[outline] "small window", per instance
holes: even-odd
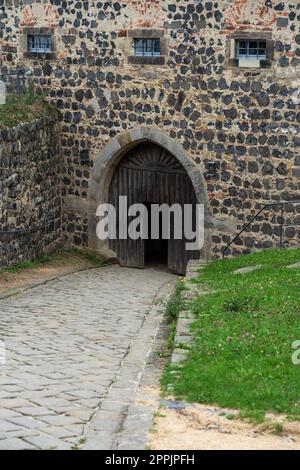
[[[161,54],[161,50],[160,39],[134,39],[134,50],[135,56],[142,57],[159,57]]]
[[[31,35],[29,36],[28,37],[28,52],[35,53],[51,53],[52,51],[52,45],[51,36],[49,35]]]
[[[253,59],[260,60],[267,60],[267,46],[266,41],[254,40],[238,40],[236,43],[236,59],[244,59],[249,60]]]

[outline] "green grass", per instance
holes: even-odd
[[[69,250],[63,250],[59,253],[63,254],[68,253],[77,255],[84,259],[95,266],[95,267],[99,267],[104,265],[105,264],[105,260],[102,256],[93,254],[82,250],[77,248],[73,248]]]
[[[56,255],[48,255],[44,254],[33,260],[24,260],[17,263],[11,266],[4,268],[0,269],[0,274],[5,273],[15,273],[28,269],[39,267],[47,263],[51,262],[51,260]]]
[[[17,273],[29,269],[41,267],[50,264],[48,265],[59,264],[57,265],[66,264],[70,264],[78,262],[78,258],[85,260],[95,267],[100,267],[105,264],[105,260],[100,256],[94,255],[79,249],[74,248],[67,250],[59,250],[55,253],[51,254],[42,253],[34,259],[21,261],[11,266],[4,268],[0,269],[0,278],[5,277],[5,273]]]
[[[23,91],[20,95],[14,94],[8,95],[6,101],[6,105],[0,105],[0,128],[13,127],[21,123],[26,123],[44,116],[54,115],[56,111],[53,106],[45,101],[43,96],[36,93],[31,86]]]
[[[300,248],[291,250],[271,250],[228,260],[213,262],[206,266],[196,282],[206,290],[211,290],[211,294],[197,298],[189,305],[195,315],[196,319],[192,326],[195,342],[182,368],[175,376],[168,368],[163,380],[164,385],[173,383],[176,396],[194,402],[213,404],[241,410],[241,416],[259,421],[263,420],[266,412],[284,413],[295,419],[300,419],[300,366],[293,365],[291,356],[293,352],[292,343],[300,338],[300,269],[289,269],[285,267],[300,260]],[[246,274],[233,274],[233,270],[255,264],[262,264],[262,269]]]

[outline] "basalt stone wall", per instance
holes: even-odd
[[[56,122],[51,118],[43,118],[33,122],[8,129],[0,129],[0,267],[6,266],[22,260],[32,259],[43,252],[53,250],[59,243],[61,236],[61,208],[60,185],[60,158],[57,135],[59,129]]]
[[[297,199],[300,193],[300,4],[296,1],[223,0],[215,1],[188,0],[152,1],[130,0],[108,2],[63,0],[42,1],[0,0],[0,43],[2,47],[2,72],[24,65],[37,85],[56,103],[61,113],[63,164],[62,177],[64,238],[66,243],[88,247],[88,196],[93,166],[105,146],[112,138],[139,126],[160,129],[179,144],[205,176],[208,162],[216,162],[216,174],[205,179],[212,219],[210,226],[212,241],[211,254],[216,256],[237,231],[267,202]],[[234,246],[232,252],[237,253],[258,247],[265,247],[278,243],[280,232],[279,224],[281,214],[279,207],[269,211]],[[246,33],[255,38],[260,37],[268,40],[268,60],[259,68],[239,68],[232,56],[232,39]],[[163,42],[163,59],[157,62],[137,64],[133,54],[132,40],[138,35],[145,34],[146,29],[151,37],[160,37]],[[26,49],[26,34],[47,32],[53,36],[53,52],[49,57],[29,54]],[[284,236],[292,243],[299,243],[299,227],[290,225],[300,220],[300,207],[291,205],[287,208],[289,227],[285,227]]]

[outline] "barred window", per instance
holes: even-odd
[[[239,40],[236,42],[237,52],[237,59],[256,59],[263,60],[267,58],[267,48],[266,41],[260,40]]]
[[[51,53],[52,51],[52,45],[51,36],[49,35],[31,35],[29,36],[28,37],[28,52],[41,53]]]
[[[161,48],[160,39],[134,39],[134,50],[135,56],[152,57],[157,57],[161,55]]]

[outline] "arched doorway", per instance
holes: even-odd
[[[160,222],[160,232],[155,240],[151,238],[151,207],[156,204],[166,204],[170,207],[174,204],[178,204],[183,209],[185,204],[192,204],[194,214],[194,230],[195,228],[195,213],[197,201],[195,192],[191,181],[187,173],[179,161],[166,149],[152,142],[143,142],[130,149],[123,157],[114,172],[109,191],[109,203],[115,206],[119,215],[119,208],[120,196],[125,196],[129,207],[134,204],[143,204],[147,209],[149,217],[147,222],[149,229],[149,238],[145,239],[140,238],[136,240],[128,239],[110,240],[110,247],[116,254],[121,266],[136,268],[143,268],[148,264],[164,264],[172,271],[179,274],[185,274],[187,262],[191,259],[199,259],[200,251],[186,251],[186,241],[184,237],[183,219],[178,222],[182,225],[183,239],[176,239],[174,232],[175,219],[170,215],[170,229],[171,235],[170,239],[164,239],[162,231],[162,216]]]
[[[97,209],[100,204],[107,203],[109,199],[109,193],[115,172],[123,158],[133,149],[140,144],[144,144],[153,143],[168,151],[183,167],[191,182],[195,193],[197,202],[204,205],[205,209],[205,222],[206,226],[205,235],[205,243],[203,248],[200,252],[199,258],[203,260],[209,259],[211,251],[211,227],[213,219],[209,202],[207,191],[207,185],[200,168],[177,141],[162,131],[158,128],[147,126],[142,126],[131,129],[112,138],[102,150],[95,162],[89,183],[89,191],[86,209],[88,220],[88,247],[90,252],[98,253],[107,258],[111,258],[116,255],[109,247],[108,241],[104,241],[99,239],[96,234],[96,230],[99,219],[96,215]]]

